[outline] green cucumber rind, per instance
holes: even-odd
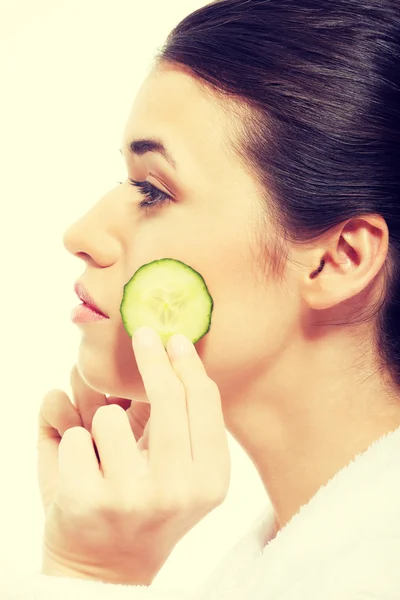
[[[209,303],[209,311],[208,326],[206,330],[200,335],[196,339],[192,340],[193,345],[201,339],[209,332],[212,322],[212,314],[214,306],[214,302],[203,276],[197,271],[182,261],[170,258],[163,258],[161,259],[157,259],[141,266],[124,286],[123,290],[123,294],[120,306],[120,313],[124,327],[129,336],[132,337],[134,332],[130,328],[128,323],[124,315],[124,305],[127,299],[127,291],[128,287],[134,278],[144,269],[150,265],[157,263],[163,263],[166,261],[180,264],[186,269],[190,270],[198,277],[204,288],[208,297]]]

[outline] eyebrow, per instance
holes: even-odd
[[[175,170],[176,168],[176,163],[162,142],[158,140],[154,139],[139,139],[137,140],[132,140],[127,146],[127,150],[132,154],[136,155],[141,156],[149,152],[159,153]],[[119,153],[123,154],[122,148]]]

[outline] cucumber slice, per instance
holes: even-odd
[[[150,326],[158,332],[165,347],[170,336],[177,333],[185,334],[194,344],[210,330],[213,301],[203,278],[199,273],[184,263],[170,258],[164,258],[144,265],[137,270],[133,276],[125,285],[120,310],[124,327],[131,338],[135,330],[142,326]]]

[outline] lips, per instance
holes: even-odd
[[[106,318],[109,318],[107,314],[106,314],[101,310],[90,296],[82,282],[78,281],[74,285],[74,290],[76,294],[83,304],[87,306],[93,311],[102,316]]]

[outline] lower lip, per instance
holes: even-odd
[[[71,319],[73,323],[81,323],[99,321],[108,319],[106,317],[98,313],[91,309],[88,305],[84,304],[80,304],[74,308],[71,315]]]

